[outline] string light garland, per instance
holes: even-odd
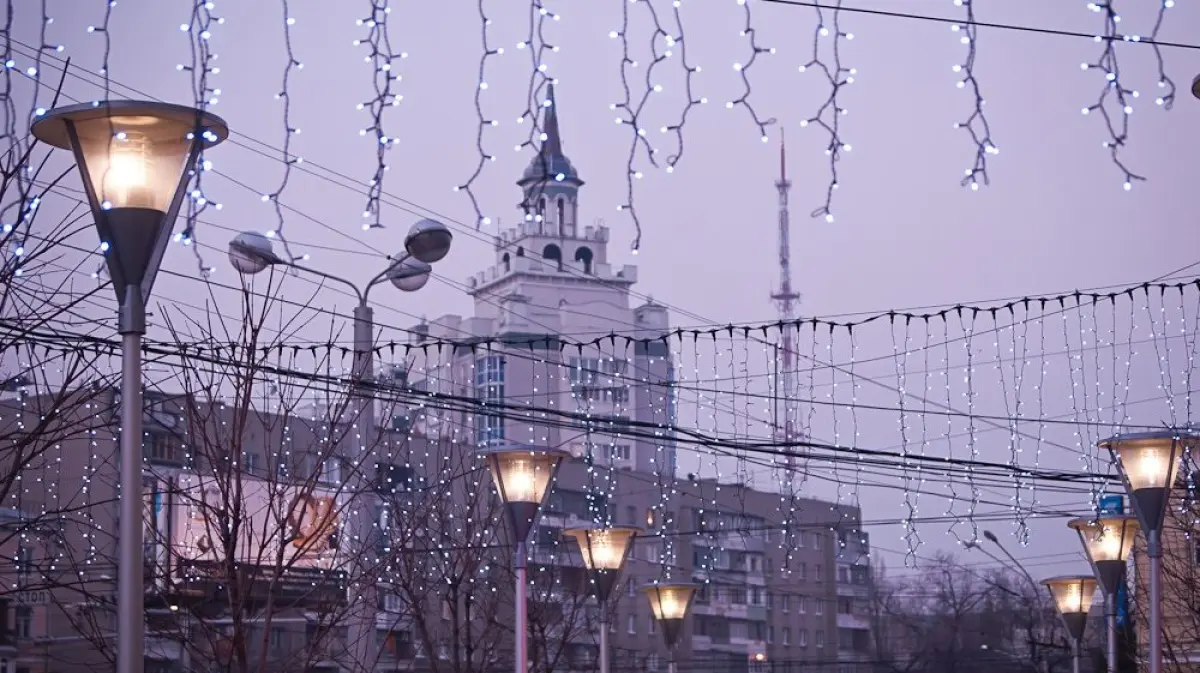
[[[752,90],[749,72],[762,54],[775,54],[774,48],[766,47],[759,44],[757,38],[757,30],[754,25],[752,11],[750,5],[751,0],[734,0],[742,8],[743,22],[739,35],[745,39],[750,52],[745,62],[735,62],[732,67],[739,74],[743,87],[739,97],[725,103],[727,109],[744,108],[758,132],[762,142],[768,142],[767,127],[777,122],[774,118],[761,118],[756,111],[750,101]]]
[[[543,222],[545,215],[540,209],[541,197],[548,185],[566,177],[551,173],[550,159],[547,150],[552,148],[544,144],[550,140],[546,126],[541,120],[553,113],[557,118],[557,110],[550,111],[555,102],[551,95],[554,79],[548,75],[547,55],[558,51],[558,47],[546,39],[546,21],[560,21],[559,16],[546,8],[541,0],[529,0],[526,37],[515,45],[518,51],[526,50],[529,55],[530,68],[526,97],[526,106],[516,121],[518,126],[528,123],[524,139],[513,148],[519,153],[530,147],[536,152],[532,163],[538,166],[538,178],[534,184],[535,189],[525,190],[518,205],[526,221]]]
[[[215,26],[224,24],[224,19],[213,14],[214,4],[211,0],[194,0],[189,22],[180,26],[180,30],[188,34],[190,63],[177,65],[177,70],[190,74],[195,109],[207,111],[209,107],[218,103],[221,91],[210,82],[210,77],[214,77],[221,72],[215,63],[217,56],[211,45],[212,32]],[[195,163],[191,168],[191,181],[187,193],[184,229],[175,235],[174,241],[190,248],[197,262],[201,276],[207,278],[216,269],[205,262],[196,239],[196,226],[199,219],[210,207],[216,210],[222,209],[222,205],[212,200],[204,190],[203,174],[213,169],[213,165],[202,146]]]
[[[977,55],[978,28],[975,22],[974,0],[953,0],[955,5],[963,8],[965,15],[964,25],[952,24],[951,29],[960,36],[960,42],[968,47],[963,63],[955,65],[953,69],[960,77],[955,86],[971,93],[974,100],[973,108],[966,120],[955,124],[955,129],[962,129],[970,137],[975,149],[974,163],[971,168],[966,169],[962,184],[976,191],[981,183],[989,185],[987,166],[988,156],[998,154],[999,150],[992,141],[990,126],[983,109],[985,103],[980,86],[975,74],[975,62]]]
[[[292,96],[290,87],[293,74],[303,69],[303,63],[298,60],[294,51],[292,29],[295,24],[295,18],[292,13],[289,0],[281,0],[283,23],[282,30],[286,62],[283,71],[280,89],[275,95],[275,99],[281,102],[281,120],[283,128],[283,138],[280,150],[280,159],[283,169],[279,184],[272,193],[262,195],[262,201],[271,204],[276,220],[275,227],[266,233],[267,237],[277,239],[281,242],[284,253],[288,259],[295,260],[284,230],[285,224],[284,210],[280,200],[289,184],[293,166],[302,162],[302,157],[292,154],[292,143],[294,136],[300,133],[300,129],[294,126],[291,119]]]
[[[634,237],[630,248],[635,254],[640,248],[642,228],[634,200],[635,182],[642,179],[643,173],[636,167],[640,159],[658,168],[657,151],[650,142],[642,118],[644,110],[654,93],[663,92],[663,85],[655,80],[656,68],[670,56],[679,39],[666,31],[659,17],[658,11],[650,0],[619,0],[621,8],[621,27],[609,33],[610,38],[619,40],[621,44],[621,57],[618,70],[623,98],[609,106],[618,113],[614,123],[630,128],[630,142],[625,164],[625,202],[617,205],[617,211],[627,213],[634,227]],[[637,4],[644,8],[650,19],[649,64],[642,68],[642,91],[635,97],[633,91],[633,74],[641,65],[632,55],[630,40],[630,6]],[[673,170],[673,164],[668,164],[669,170]]]
[[[363,230],[382,228],[381,200],[385,176],[389,168],[386,160],[388,151],[399,142],[398,138],[389,134],[385,126],[385,113],[389,108],[400,105],[404,97],[395,89],[403,77],[397,72],[397,60],[407,58],[407,53],[393,49],[388,23],[392,12],[389,0],[369,0],[370,11],[368,17],[356,20],[356,25],[367,29],[366,38],[354,42],[354,46],[365,46],[368,53],[363,59],[373,67],[372,83],[375,96],[366,102],[359,104],[358,109],[367,111],[371,119],[370,125],[359,131],[359,135],[371,137],[375,143],[376,163],[375,171],[368,183],[367,203],[363,212]]]
[[[1121,80],[1121,71],[1116,48],[1121,37],[1118,28],[1121,18],[1114,6],[1115,0],[1088,1],[1088,9],[1103,16],[1103,32],[1095,38],[1103,48],[1094,62],[1084,62],[1081,66],[1084,71],[1099,70],[1104,79],[1101,91],[1096,102],[1082,109],[1083,115],[1100,114],[1109,137],[1101,145],[1109,151],[1112,162],[1123,175],[1123,188],[1127,191],[1131,190],[1134,182],[1145,180],[1144,176],[1132,172],[1119,154],[1129,138],[1129,118],[1133,111],[1132,101],[1140,96],[1137,91],[1126,87]],[[1140,41],[1136,36],[1123,36],[1125,41]]]
[[[841,117],[849,112],[842,105],[839,97],[843,88],[853,83],[856,69],[843,66],[841,55],[841,42],[852,40],[853,34],[843,31],[840,24],[842,0],[837,0],[832,8],[815,7],[817,21],[813,34],[811,59],[799,68],[801,74],[816,68],[823,76],[829,87],[829,94],[811,117],[801,122],[801,128],[815,124],[822,129],[829,138],[824,151],[829,163],[829,180],[826,186],[824,203],[812,211],[811,217],[822,217],[831,224],[834,220],[833,207],[834,193],[839,188],[837,167],[843,152],[850,152],[851,146],[841,137]]]
[[[455,187],[455,191],[463,191],[470,201],[475,214],[475,227],[477,231],[492,222],[491,218],[485,215],[480,206],[479,198],[474,189],[476,181],[481,177],[486,164],[496,160],[496,156],[490,153],[484,146],[485,133],[487,129],[498,126],[499,122],[484,113],[482,101],[483,92],[489,89],[488,74],[488,65],[491,58],[503,55],[504,51],[503,47],[492,47],[489,38],[489,32],[492,22],[485,10],[485,0],[476,0],[477,8],[480,20],[481,50],[478,68],[478,77],[473,100],[477,119],[476,137],[475,142],[478,160],[472,173],[465,182]]]
[[[1160,106],[1165,110],[1169,110],[1173,107],[1176,91],[1176,87],[1173,80],[1166,73],[1165,61],[1162,51],[1162,45],[1158,40],[1159,34],[1165,24],[1166,12],[1175,6],[1175,0],[1160,0],[1159,6],[1154,26],[1149,37],[1145,42],[1149,42],[1154,54],[1157,68],[1158,79],[1156,85],[1160,92],[1156,99],[1156,105]]]
[[[679,55],[677,62],[683,73],[683,94],[685,101],[679,112],[677,120],[661,127],[660,131],[665,134],[674,134],[676,151],[666,156],[665,169],[667,173],[672,173],[684,154],[684,130],[690,114],[695,107],[708,103],[706,97],[697,97],[693,90],[694,78],[702,69],[698,66],[692,66],[688,59],[687,46],[682,17],[683,0],[676,0],[671,4],[675,27],[673,41]],[[672,51],[666,52],[669,57]]]

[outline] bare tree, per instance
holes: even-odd
[[[886,577],[884,564],[877,562],[875,600],[872,617],[878,662],[897,673],[1024,670],[1033,673],[1046,673],[1071,664],[1060,625],[1045,597],[1025,580],[1003,570],[980,570],[958,563],[953,556],[940,554],[911,576],[896,579]]]

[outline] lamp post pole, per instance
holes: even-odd
[[[596,599],[600,611],[599,662],[599,673],[610,673],[608,605],[609,598],[618,581],[636,537],[641,532],[638,528],[627,526],[606,527],[600,526],[568,529],[563,533],[576,539],[585,567],[588,572],[592,592]]]
[[[412,227],[405,240],[405,253],[394,258],[388,266],[361,288],[349,280],[283,259],[274,253],[269,238],[254,232],[244,232],[229,244],[229,259],[237,271],[246,277],[259,273],[272,266],[285,266],[316,275],[350,288],[358,300],[353,313],[353,348],[352,395],[358,430],[353,455],[349,457],[346,481],[354,504],[350,507],[348,531],[351,548],[349,552],[353,579],[349,601],[347,639],[350,658],[359,673],[373,670],[376,650],[375,617],[378,589],[372,570],[373,556],[378,550],[375,520],[369,480],[365,476],[377,430],[374,387],[374,332],[373,310],[368,303],[370,290],[387,280],[402,291],[411,292],[422,289],[431,274],[431,264],[445,258],[453,238],[444,225],[432,220],[421,220]]]
[[[1091,519],[1082,518],[1070,521],[1067,525],[1078,533],[1105,599],[1104,604],[1107,643],[1106,654],[1108,673],[1117,673],[1118,645],[1116,616],[1119,591],[1125,583],[1126,565],[1136,534],[1138,523],[1135,517],[1117,514]]]
[[[1158,431],[1119,435],[1100,441],[1100,447],[1108,449],[1114,456],[1138,520],[1146,539],[1149,574],[1148,619],[1149,673],[1161,673],[1163,665],[1162,613],[1163,592],[1162,587],[1162,548],[1161,535],[1171,494],[1174,488],[1183,456],[1189,451],[1200,448],[1200,434],[1184,429],[1168,429]]]
[[[188,107],[145,101],[103,101],[54,109],[37,118],[30,129],[39,141],[73,152],[106,258],[106,264],[118,301],[118,331],[122,340],[121,425],[119,476],[120,485],[117,602],[117,673],[141,673],[144,666],[144,564],[142,394],[141,348],[146,328],[146,306],[199,152],[224,140],[229,131],[224,121],[214,115]]]
[[[514,572],[516,584],[514,594],[514,673],[528,673],[527,582],[527,540],[559,466],[569,454],[561,450],[513,444],[482,448],[500,499],[504,506],[514,544]]]

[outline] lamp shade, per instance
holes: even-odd
[[[1138,529],[1138,523],[1134,516],[1121,515],[1093,519],[1081,518],[1070,521],[1068,526],[1078,532],[1089,559],[1093,563],[1116,562],[1124,564],[1129,557]]]
[[[1094,595],[1097,588],[1097,583],[1094,577],[1080,575],[1056,577],[1044,580],[1056,607],[1060,615],[1071,615],[1086,614],[1090,611]]]
[[[546,496],[558,467],[568,454],[562,450],[517,446],[488,448],[484,453],[498,493],[507,511],[515,541],[521,545],[525,542]]]
[[[1161,528],[1170,492],[1177,478],[1181,461],[1186,452],[1200,445],[1200,435],[1184,430],[1164,430],[1152,432],[1118,435],[1102,441],[1099,446],[1109,449],[1113,454],[1142,526],[1148,533],[1157,531]]]
[[[502,501],[506,504],[531,504],[540,505],[548,492],[550,484],[559,465],[567,454],[558,450],[523,447],[504,447],[486,451],[486,456],[493,480]]]
[[[564,534],[575,539],[579,546],[585,567],[590,570],[618,571],[622,569],[630,551],[634,540],[639,531],[633,527],[590,527],[564,530]]]
[[[680,620],[686,618],[697,587],[695,584],[679,583],[664,583],[662,584],[652,584],[643,588],[650,603],[653,615],[657,621]]]
[[[56,147],[73,150],[82,172],[87,193],[94,209],[139,208],[165,213],[170,211],[195,147],[215,145],[226,138],[228,131],[224,121],[214,115],[188,107],[152,102],[130,101],[109,101],[93,104],[80,104],[52,110],[34,122],[31,132],[40,140]]]
[[[1139,527],[1136,517],[1124,515],[1116,515],[1092,519],[1082,518],[1073,520],[1068,523],[1069,527],[1077,532],[1103,591],[1111,598],[1115,597],[1125,577],[1125,568]]]

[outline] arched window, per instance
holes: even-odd
[[[545,246],[542,255],[543,259],[547,262],[553,261],[557,265],[558,270],[562,270],[562,258],[561,251],[557,245],[549,244]]]
[[[523,246],[519,246],[517,249],[516,254],[517,257],[524,257],[524,251]]]
[[[509,253],[505,252],[502,257],[502,262],[504,270],[507,274],[511,269],[511,262]]]
[[[539,201],[538,214],[543,216],[544,219],[547,210],[547,200],[545,196],[542,196]]]
[[[593,254],[589,247],[583,246],[576,250],[574,257],[575,261],[582,263],[584,272],[590,274],[592,270]]]
[[[557,200],[557,221],[561,229],[563,227],[567,224],[565,215],[566,211],[566,206],[565,199],[560,196]]]

